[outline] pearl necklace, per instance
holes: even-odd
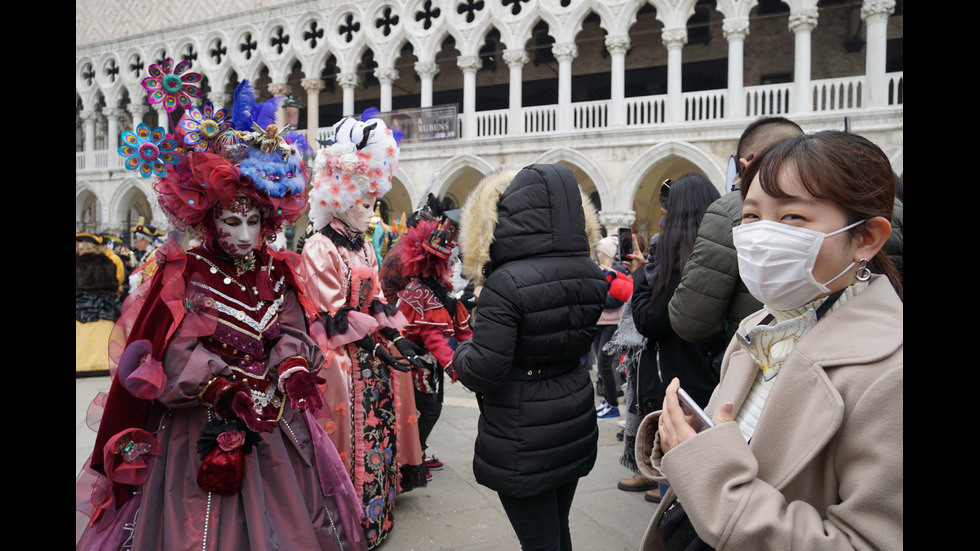
[[[239,287],[243,293],[247,291],[247,286],[226,273],[210,260],[202,256],[195,253],[189,253],[191,254],[200,260],[206,263],[210,266],[210,273],[215,274],[219,273],[224,276],[223,283],[227,285],[233,284]],[[258,294],[257,288],[253,287],[254,294]],[[254,266],[254,262],[249,267],[250,270]],[[250,262],[255,259],[249,258]],[[245,272],[241,272],[237,275],[240,275]],[[250,253],[250,257],[255,253]]]

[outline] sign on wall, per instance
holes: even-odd
[[[454,104],[423,108],[404,109],[382,113],[378,115],[389,128],[400,129],[405,133],[401,143],[420,141],[426,141],[457,138],[458,105]]]

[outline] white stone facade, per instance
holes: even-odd
[[[478,179],[497,167],[556,161],[572,167],[582,188],[595,197],[605,229],[631,224],[646,239],[660,218],[656,197],[660,181],[697,169],[722,190],[727,163],[743,128],[760,115],[788,116],[808,131],[849,127],[878,144],[888,154],[897,173],[903,175],[903,93],[901,0],[806,0],[523,0],[217,1],[127,2],[130,12],[118,13],[120,2],[76,0],[76,230],[124,233],[139,215],[165,227],[165,219],[155,206],[152,182],[124,169],[116,152],[120,133],[139,122],[168,127],[166,114],[150,108],[140,83],[149,65],[167,57],[193,60],[193,70],[205,76],[203,100],[225,108],[238,81],[250,79],[263,100],[275,95],[291,95],[305,106],[298,126],[312,138],[326,138],[335,119],[374,106],[386,110],[457,104],[459,138],[404,143],[393,189],[383,200],[391,218],[412,209],[428,188],[461,204]]]

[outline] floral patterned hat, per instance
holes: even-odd
[[[310,217],[315,229],[319,230],[331,221],[334,214],[344,212],[356,205],[366,202],[372,203],[391,189],[393,174],[397,169],[402,132],[388,128],[382,119],[376,117],[380,112],[374,107],[364,111],[359,121],[349,116],[334,125],[335,134],[332,142],[321,148],[314,162],[312,189],[310,193]]]
[[[152,64],[141,85],[147,90],[149,104],[162,104],[172,120],[179,108],[183,111],[178,121],[171,120],[172,135],[160,127],[152,129],[141,122],[133,132],[124,131],[118,153],[125,158],[125,168],[138,171],[143,178],[156,177],[155,187],[162,210],[178,230],[199,226],[213,208],[231,203],[242,194],[261,209],[266,233],[273,234],[300,217],[306,208],[305,188],[311,174],[303,157],[312,157],[313,151],[303,134],[276,126],[276,115],[283,97],[277,97],[265,102],[258,102],[251,84],[245,79],[236,88],[231,109],[217,109],[209,101],[198,107],[192,104],[192,99],[201,97],[201,75],[190,71],[190,61],[174,62],[169,57],[161,64]]]

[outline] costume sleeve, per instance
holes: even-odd
[[[460,381],[468,388],[478,393],[492,393],[506,380],[512,368],[519,324],[521,317],[520,306],[507,298],[519,296],[515,286],[508,273],[499,271],[491,275],[481,293],[477,313],[478,319],[472,340],[462,342],[456,349],[453,362]]]
[[[169,407],[176,408],[200,406],[199,396],[214,377],[231,375],[231,370],[221,358],[209,350],[195,337],[176,337],[171,342],[164,357],[163,366],[167,379],[163,394],[159,397],[159,401]]]
[[[280,313],[280,323],[282,332],[278,340],[269,352],[269,365],[273,367],[277,366],[287,359],[298,356],[304,358],[310,371],[315,372],[323,362],[323,357],[320,350],[308,333],[305,317],[296,295],[292,289],[287,289],[284,295],[283,307]]]
[[[725,199],[732,200],[726,197],[711,204],[703,217],[691,255],[685,265],[680,283],[669,304],[669,318],[674,330],[682,339],[693,342],[700,342],[715,337],[724,327],[725,317],[739,281],[737,259],[732,233],[733,224],[732,213],[726,212]],[[739,207],[737,219],[742,214]]]
[[[663,455],[663,470],[701,538],[714,549],[796,549],[821,550],[857,549],[901,549],[903,545],[903,368],[899,366],[870,386],[858,401],[840,429],[833,455],[834,467],[826,476],[836,478],[840,501],[823,513],[804,501],[790,501],[776,488],[757,477],[759,465],[735,422],[728,422],[702,432]]]
[[[439,367],[444,367],[452,361],[454,352],[448,343],[447,338],[442,329],[438,326],[425,324],[423,323],[418,327],[418,332],[426,348],[436,359],[439,363]]]
[[[302,256],[305,272],[308,278],[307,288],[316,307],[319,312],[328,312],[332,314],[345,305],[346,298],[342,291],[342,273],[341,266],[344,262],[334,244],[320,234],[315,234],[308,239],[304,245]]]

